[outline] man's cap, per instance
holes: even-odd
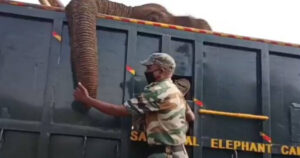
[[[141,64],[146,66],[155,64],[161,66],[161,67],[170,68],[171,70],[175,70],[176,64],[174,58],[169,55],[165,53],[161,53],[157,52],[158,53],[153,53],[145,60],[140,62]]]

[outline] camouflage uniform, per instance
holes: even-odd
[[[170,78],[160,82],[154,82],[150,84],[145,87],[143,92],[137,97],[129,100],[124,103],[124,105],[132,115],[145,115],[145,126],[147,137],[148,144],[153,146],[158,145],[171,146],[169,147],[175,146],[182,145],[183,150],[171,153],[171,157],[176,158],[187,158],[188,156],[185,149],[183,145],[186,139],[186,134],[188,126],[186,119],[186,101],[183,95],[172,81]],[[168,55],[166,56],[162,53],[155,53],[147,59],[143,64],[165,64],[168,68],[175,69],[175,64],[174,59],[170,60]],[[167,157],[166,152],[151,154],[148,158],[152,158]]]

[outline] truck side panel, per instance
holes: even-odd
[[[282,150],[281,145],[300,146],[300,127],[299,123],[300,111],[300,48],[268,44],[260,42],[229,38],[206,34],[200,34],[156,27],[99,19],[97,26],[97,31],[99,51],[99,72],[100,76],[98,98],[116,104],[121,104],[126,100],[140,93],[146,84],[144,73],[145,68],[138,63],[153,52],[162,51],[170,54],[175,58],[177,66],[175,74],[190,80],[192,85],[188,100],[196,115],[196,120],[190,127],[188,135],[192,136],[187,147],[190,157],[199,158],[229,157],[252,158],[264,157],[285,158],[287,154],[292,154],[291,150]],[[69,40],[67,22],[63,13],[31,8],[12,6],[0,3],[0,157],[47,158],[60,158],[67,157],[82,158],[107,157],[136,158],[144,157],[147,147],[143,135],[131,135],[131,129],[130,118],[119,118],[108,116],[94,109],[88,111],[84,110],[80,104],[73,101],[72,93],[76,84],[71,66]],[[269,116],[271,119],[265,121],[244,119],[212,115],[199,114],[199,109],[204,109]],[[268,134],[272,139],[273,146],[272,152],[255,150],[256,146],[242,149],[233,150],[229,142],[254,142],[269,145],[260,135],[260,131]],[[135,76],[126,70],[127,65],[137,71]],[[200,107],[194,102],[194,98],[203,102],[205,107]],[[53,32],[62,36],[62,42],[53,37]],[[137,141],[131,141],[132,137],[137,137]]]

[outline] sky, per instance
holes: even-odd
[[[110,0],[132,6],[140,5],[148,3],[157,3],[162,5],[168,9],[173,15],[187,15],[204,19],[208,22],[214,31],[258,38],[293,43],[300,44],[300,0]],[[18,0],[31,3],[38,3],[38,0]],[[70,0],[60,0],[66,5]]]

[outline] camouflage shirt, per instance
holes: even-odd
[[[124,105],[132,115],[145,115],[146,132],[147,136],[148,144],[165,145],[175,145],[184,144],[186,139],[186,134],[188,126],[185,116],[186,112],[186,101],[181,93],[173,82],[169,79],[159,82],[155,82],[150,84],[145,87],[143,92],[138,97],[130,99],[124,103]]]

